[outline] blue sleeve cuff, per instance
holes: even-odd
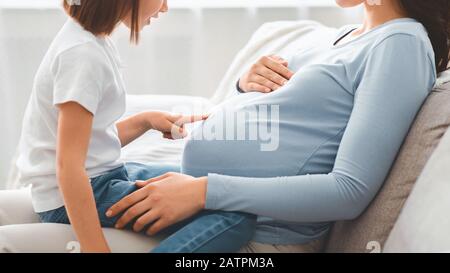
[[[239,78],[236,84],[236,90],[237,90],[239,94],[245,93],[245,91],[241,89],[239,85],[240,81],[240,80]]]
[[[221,175],[213,174],[209,174],[208,177],[207,189],[206,200],[205,209],[210,210],[217,210],[218,208],[218,203],[220,199],[221,198],[219,197],[224,195],[223,181],[221,181],[220,176]]]

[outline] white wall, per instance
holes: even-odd
[[[143,32],[141,44],[137,47],[128,45],[128,31],[122,27],[114,36],[127,67],[124,74],[129,93],[138,94],[156,93],[161,94],[188,94],[204,96],[211,96],[235,54],[247,41],[254,30],[264,22],[282,20],[314,19],[331,26],[339,26],[344,24],[357,22],[360,18],[359,10],[343,11],[334,7],[298,8],[289,7],[279,8],[270,7],[256,8],[233,7],[227,8],[197,8],[193,9],[180,7],[172,10]],[[31,88],[34,75],[43,56],[51,40],[65,21],[65,15],[58,9],[22,9],[0,9],[0,115],[2,119],[0,123],[0,188],[5,180],[8,168],[20,134],[20,124]]]

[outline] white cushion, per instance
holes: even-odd
[[[71,252],[80,253],[80,248],[72,229],[71,225],[55,224],[43,224],[32,224],[10,225],[0,227],[0,253],[67,253]],[[159,236],[151,237],[144,236],[130,231],[120,230],[105,228],[103,230],[109,245],[113,253],[146,253],[151,251],[162,240]]]
[[[385,245],[384,252],[450,252],[450,218],[449,216],[450,206],[450,130],[449,129],[428,162],[412,191]]]
[[[38,215],[34,213],[31,201],[30,192],[28,188],[23,190],[16,190],[0,191],[0,226],[15,224],[38,223],[39,219]]]

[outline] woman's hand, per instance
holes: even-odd
[[[106,213],[107,217],[113,217],[125,211],[116,224],[116,228],[123,228],[131,221],[137,219],[134,223],[133,230],[139,232],[147,225],[153,223],[147,231],[147,235],[153,235],[171,225],[190,217],[204,209],[206,200],[207,177],[197,178],[190,176],[177,173],[168,173],[161,176],[145,181],[138,181],[136,184],[140,189],[130,194],[114,205]]]
[[[208,115],[195,115],[187,116],[179,114],[174,114],[166,112],[153,111],[144,113],[146,122],[147,122],[149,128],[152,129],[157,130],[163,133],[163,137],[169,139],[178,139],[183,138],[187,136],[185,129],[185,124],[193,123],[199,121],[206,120],[208,117]]]
[[[253,91],[267,93],[274,91],[278,89],[284,85],[294,74],[293,72],[288,69],[288,62],[280,57],[272,55],[273,56],[265,56],[259,59],[258,62],[253,65],[248,72],[243,75],[239,81],[239,88],[245,92],[249,92]]]

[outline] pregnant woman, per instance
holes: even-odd
[[[449,2],[445,0],[392,0],[374,4],[361,0],[338,0],[338,4],[344,8],[364,4],[366,18],[361,26],[347,26],[340,30],[338,36],[322,41],[320,45],[297,53],[286,61],[278,57],[265,57],[240,79],[238,85],[243,93],[226,102],[200,127],[195,130],[185,149],[181,174],[169,173],[156,178],[138,183],[139,189],[110,208],[111,215],[127,212],[117,221],[120,228],[138,216],[132,212],[139,208],[140,214],[149,212],[153,216],[140,225],[151,224],[150,231],[155,233],[202,210],[238,211],[258,215],[258,221],[254,238],[244,251],[271,251],[294,252],[317,251],[332,222],[356,218],[361,214],[379,190],[418,111],[435,83],[437,73],[446,69],[449,59]],[[223,115],[218,114],[225,109],[259,118],[238,119],[235,127],[257,128],[268,119],[258,115],[259,108],[278,108],[278,118],[271,123],[278,128],[278,143],[276,149],[265,151],[261,149],[261,141],[253,140],[202,139],[200,134],[209,128],[218,128],[223,125]]]

